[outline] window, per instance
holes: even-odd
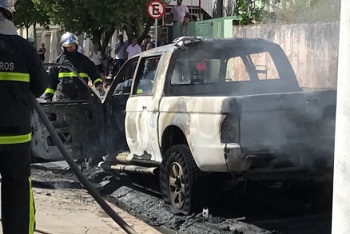
[[[278,79],[279,79],[279,76],[274,62],[271,57],[269,53],[265,52],[264,53],[252,54],[249,55],[250,59],[252,62],[252,66],[255,67],[255,70],[257,74],[259,80]]]
[[[220,66],[220,59],[213,59],[201,58],[199,59],[176,59],[175,66],[173,71],[171,80],[171,84],[202,84],[207,83],[218,82],[219,78]]]
[[[245,81],[249,80],[249,75],[247,71],[246,67],[241,57],[233,57],[235,58],[230,58],[227,62],[226,76],[225,80],[226,82],[237,81]]]
[[[248,54],[243,56],[235,57],[231,58],[227,60],[226,73],[226,82],[237,81],[260,80],[280,79],[274,62],[271,57],[269,53],[263,52],[264,53]]]
[[[188,64],[189,61],[187,61],[184,59],[180,59],[175,62],[175,66],[173,72],[171,82],[171,84],[190,84],[191,82],[190,70]]]
[[[116,79],[115,77],[114,83],[118,83],[117,84],[113,93],[113,95],[129,95],[131,90],[132,81],[132,77],[135,69],[137,65],[138,58],[135,58],[135,59],[127,61],[126,64],[123,65],[120,71],[119,70]]]
[[[153,91],[153,88],[156,76],[156,73],[160,57],[161,56],[156,56],[158,57],[153,57],[143,58],[140,63],[139,66],[136,80],[137,80],[136,94],[141,95],[151,95]]]

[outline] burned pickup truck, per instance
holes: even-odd
[[[336,90],[304,90],[299,86],[290,62],[279,45],[262,39],[233,38],[229,39],[208,39],[189,37],[178,38],[173,44],[146,51],[128,60],[119,71],[102,103],[96,98],[85,102],[63,103],[45,103],[43,106],[74,158],[108,156],[101,165],[105,170],[113,170],[159,174],[160,188],[165,201],[172,212],[187,214],[199,207],[203,196],[210,186],[228,180],[236,184],[246,180],[273,179],[301,179],[323,177],[332,173],[335,123]],[[43,126],[35,126],[33,146],[38,157],[56,159],[60,158]],[[215,178],[214,183],[207,182]]]

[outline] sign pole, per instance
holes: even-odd
[[[157,47],[158,37],[158,19],[155,19],[155,49]]]
[[[165,7],[161,1],[159,0],[151,0],[148,5],[147,8],[147,12],[149,16],[153,19],[155,19],[155,46],[153,47],[157,47],[158,41],[158,19],[162,17],[165,13]]]

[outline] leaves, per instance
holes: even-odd
[[[39,6],[35,6],[33,2],[30,0],[20,0],[22,1],[18,1],[18,3],[16,6],[16,11],[14,20],[14,24],[18,27],[23,27],[28,28],[32,25],[38,23],[43,26],[48,26],[50,22],[49,18],[45,11],[44,12],[40,5]]]
[[[235,3],[233,14],[235,23],[241,25],[260,23],[282,22],[295,23],[339,20],[340,10],[340,0],[335,0],[330,3],[329,0],[276,0],[272,1],[268,0],[230,0]]]
[[[266,14],[266,12],[263,8],[264,2],[266,1],[262,1],[260,6],[254,5],[254,1],[246,0],[236,0],[235,3],[235,8],[233,14],[234,18],[233,21],[238,23],[239,25],[254,24],[258,22],[258,20],[257,20],[262,14]]]
[[[134,35],[135,36],[145,35],[149,32],[144,32],[144,23],[150,21],[146,11],[149,0],[130,0],[126,1],[122,0],[19,0],[17,12],[19,16],[16,20],[16,25],[20,27],[28,27],[35,23],[39,23],[44,26],[49,25],[59,25],[62,31],[70,31],[79,35],[84,33],[88,36],[91,36],[93,42],[101,43],[103,53],[115,29],[126,30],[129,37]]]

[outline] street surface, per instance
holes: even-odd
[[[206,217],[199,213],[188,216],[173,215],[166,208],[157,187],[157,178],[150,175],[108,173],[97,167],[93,167],[83,172],[88,179],[111,206],[137,233],[192,234],[222,234],[226,233],[249,234],[300,234],[331,234],[331,186],[321,187],[309,184],[296,188],[288,186],[270,186],[266,184],[248,184],[246,191],[239,188],[230,191],[218,192],[217,200],[207,206],[208,215]],[[35,164],[32,169],[33,187],[37,211],[37,233],[57,234],[104,233],[125,233],[112,219],[108,217],[88,193],[81,186],[74,174],[65,162],[54,162],[56,163]]]
[[[99,206],[86,190],[81,188],[80,184],[76,180],[64,177],[64,173],[53,173],[49,171],[41,169],[32,169],[33,188],[36,211],[36,233],[55,234],[105,234],[126,233],[123,229],[116,224]],[[155,229],[112,204],[108,203],[124,221],[134,229],[138,233],[156,234],[160,233]],[[64,168],[68,168],[65,162],[46,164],[50,169]],[[0,233],[2,233],[2,229],[0,225]],[[46,182],[51,181],[51,183]]]

